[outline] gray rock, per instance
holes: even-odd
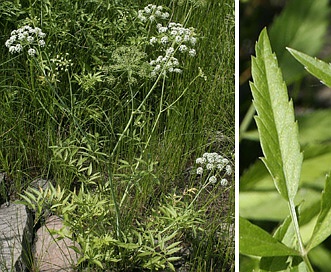
[[[47,190],[50,186],[51,182],[48,180],[40,178],[37,178],[31,182],[30,186],[33,188],[37,189],[37,190],[41,188],[43,191]]]
[[[0,208],[0,271],[24,271],[29,260],[31,238],[32,236],[32,220],[31,216],[27,212],[25,206],[20,204],[13,204],[9,205],[3,204]]]
[[[38,230],[36,234],[35,253],[35,265],[40,272],[46,272],[74,271],[73,268],[77,262],[78,256],[76,252],[70,247],[74,246],[79,247],[73,241],[66,237],[59,239],[61,237],[57,234],[54,234],[54,230],[57,231],[62,230],[66,233],[69,233],[69,230],[63,224],[62,219],[56,216],[50,216],[46,221],[45,225]]]

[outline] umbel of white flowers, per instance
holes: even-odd
[[[160,6],[150,4],[142,10],[138,10],[138,19],[145,24],[152,23],[156,23],[156,31],[155,35],[149,38],[149,44],[154,47],[157,45],[162,52],[157,58],[150,61],[149,63],[153,69],[150,76],[155,77],[161,73],[165,75],[167,73],[175,73],[179,74],[183,72],[180,68],[180,62],[175,56],[178,51],[181,54],[187,54],[191,57],[196,57],[196,50],[193,48],[197,41],[195,29],[191,27],[187,28],[179,23],[171,22],[164,26],[160,23],[157,23],[158,20],[163,20],[168,19],[170,13],[163,11],[166,9]]]
[[[28,55],[33,56],[37,53],[37,48],[46,46],[45,45],[44,37],[47,35],[39,28],[37,27],[34,28],[27,25],[12,31],[11,33],[11,37],[5,42],[5,46],[9,49],[9,52],[13,54],[22,52],[25,47],[29,48],[28,49],[27,51]]]
[[[209,178],[209,182],[213,183],[213,184],[217,182],[217,177],[220,176],[225,175],[230,176],[232,173],[232,168],[228,159],[217,153],[204,153],[202,157],[196,159],[196,164],[200,165],[198,166],[196,172],[199,175],[203,175],[206,169],[206,171],[211,175]],[[222,177],[220,181],[220,182],[222,186],[226,186],[228,184],[228,180],[223,177]]]

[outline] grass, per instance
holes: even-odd
[[[173,22],[180,22],[186,27],[194,27],[198,37],[195,48],[198,55],[193,58],[175,53],[181,64],[182,74],[170,73],[166,76],[152,77],[148,62],[163,53],[161,45],[152,47],[148,42],[152,35],[156,35],[154,24],[144,24],[138,20],[136,12],[149,4],[144,1],[120,4],[115,1],[70,1],[62,0],[55,3],[23,1],[19,4],[6,1],[0,4],[0,10],[7,11],[1,16],[0,49],[0,90],[2,99],[0,117],[0,171],[7,173],[10,181],[1,191],[9,192],[13,200],[25,196],[26,204],[39,210],[36,224],[46,208],[64,218],[82,248],[82,256],[78,269],[104,270],[112,266],[119,271],[170,269],[186,265],[189,271],[234,271],[234,250],[232,225],[234,221],[234,175],[228,177],[229,184],[224,187],[218,183],[204,186],[207,176],[197,177],[195,160],[205,152],[216,152],[227,158],[233,167],[234,152],[234,1],[156,1],[155,5],[163,5]],[[33,57],[27,55],[26,50],[17,54],[10,54],[8,48],[4,46],[12,31],[25,25],[41,28],[45,34],[46,47],[35,47],[38,53]],[[40,177],[51,180],[56,189],[49,191],[29,191],[29,186],[33,180]],[[165,241],[160,245],[154,241]]]

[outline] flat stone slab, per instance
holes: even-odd
[[[23,245],[27,243],[23,242],[27,239],[28,231],[31,236],[31,229],[29,230],[29,216],[26,210],[25,205],[19,204],[11,204],[8,206],[4,204],[0,206],[0,271],[23,271],[23,258],[24,250]]]
[[[58,234],[54,234],[54,230],[58,231],[62,229],[67,233],[69,231],[63,224],[62,219],[56,216],[50,216],[47,220],[44,226],[39,229],[36,234],[35,253],[35,264],[39,272],[62,272],[74,271],[73,267],[77,264],[78,258],[77,253],[70,247],[77,246],[73,241],[66,237],[59,239],[60,236]]]

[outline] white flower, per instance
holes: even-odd
[[[17,32],[18,31],[14,30],[11,32],[11,36],[15,36],[13,35],[17,34]]]
[[[196,44],[197,39],[195,37],[191,37],[190,40],[191,44],[194,45]]]
[[[226,170],[226,174],[228,175],[231,175],[232,173],[232,169],[230,165],[227,165],[225,169]]]
[[[181,52],[184,52],[188,50],[186,49],[188,49],[186,45],[181,45],[179,48],[180,53]]]
[[[163,10],[163,6],[158,6],[157,9],[158,11],[162,11]]]
[[[208,153],[207,155],[207,159],[209,163],[214,163],[215,159],[214,153]]]
[[[149,18],[149,19],[151,22],[155,21],[155,16],[153,15],[152,14]]]
[[[206,159],[204,158],[197,158],[196,161],[197,164],[204,164],[206,161]]]
[[[24,39],[26,37],[22,34],[24,33],[19,33],[18,36],[18,40],[20,40],[20,41]]]
[[[217,163],[221,163],[223,158],[221,155],[217,154],[216,158],[215,159],[216,164]]]
[[[180,36],[176,36],[175,38],[175,42],[178,43],[180,43],[182,41],[182,37]]]
[[[169,18],[170,14],[167,12],[163,12],[165,13],[162,13],[161,17],[162,19],[166,19]]]
[[[222,179],[220,182],[221,185],[223,186],[227,186],[228,182],[227,179]]]
[[[184,28],[179,28],[178,32],[179,32],[180,35],[183,35],[186,31],[186,29]]]
[[[161,39],[161,43],[164,44],[168,43],[168,37],[167,36],[163,36]]]
[[[22,51],[23,49],[22,45],[21,44],[17,44],[15,47],[15,51],[18,52]]]
[[[157,17],[161,17],[162,13],[161,11],[157,10],[155,12],[155,16]]]
[[[173,36],[176,36],[178,34],[176,30],[173,30],[169,33]]]
[[[12,45],[12,41],[9,39],[5,42],[5,46],[8,48]]]
[[[150,41],[149,41],[151,45],[155,44],[157,42],[157,38],[155,37],[151,37]]]
[[[212,163],[208,163],[207,165],[206,163],[206,167],[208,170],[212,170],[214,167],[214,165]]]
[[[174,66],[178,66],[179,64],[179,62],[177,58],[172,57],[172,62]],[[181,71],[179,68],[180,72],[181,72]]]
[[[146,14],[150,14],[151,12],[151,10],[147,5],[144,9],[144,10]]]
[[[158,27],[158,32],[160,33],[164,33],[169,29],[166,27],[160,27],[159,29]]]
[[[36,54],[36,50],[32,48],[31,47],[28,51],[28,53],[30,56],[34,56]]]
[[[14,53],[16,52],[16,47],[14,46],[10,46],[9,48],[9,52],[13,54]]]
[[[210,181],[213,185],[214,184],[217,182],[217,178],[215,176],[211,176],[209,179],[209,183]]]
[[[45,45],[45,41],[43,40],[39,40],[38,42],[39,46],[44,47]]]
[[[138,19],[143,22],[146,22],[147,20],[147,18],[146,17],[142,15],[138,15]]]
[[[43,38],[47,35],[43,32],[39,32],[38,36],[41,38]]]
[[[202,167],[198,167],[197,170],[197,172],[195,172],[199,175],[202,175],[203,173],[203,168]]]
[[[223,158],[222,161],[223,164],[228,164],[229,162],[229,160],[225,158]]]
[[[174,73],[178,73],[178,74],[182,73],[182,70],[178,68],[175,68],[174,71]]]
[[[173,47],[169,47],[166,51],[166,55],[168,56],[172,54],[174,52],[174,48]]]
[[[158,56],[158,58],[156,60],[157,64],[158,63],[162,62],[163,58],[163,56]]]
[[[28,42],[31,43],[34,41],[34,37],[30,36],[28,36],[27,39]]]
[[[189,51],[189,55],[193,57],[197,54],[196,53],[195,49],[190,49]]]

